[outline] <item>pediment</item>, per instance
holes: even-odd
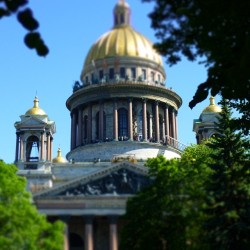
[[[24,117],[26,118],[21,120],[23,121],[19,122],[19,127],[22,126],[20,127],[29,126],[35,126],[33,127],[39,126],[43,126],[47,124],[47,123],[40,119],[36,117],[32,116],[28,117]]]
[[[49,197],[73,197],[108,196],[131,195],[135,194],[141,190],[152,182],[148,175],[148,169],[145,167],[139,167],[133,164],[128,163],[124,163],[119,164],[103,169],[97,171],[97,172],[81,177],[57,187],[42,192],[38,194],[34,195],[34,198]]]

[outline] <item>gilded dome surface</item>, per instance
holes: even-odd
[[[34,106],[25,113],[25,115],[46,115],[45,111],[39,107],[39,101],[37,97],[35,97],[34,102]]]
[[[221,111],[221,107],[215,104],[214,97],[210,97],[210,105],[205,108],[202,112],[203,113],[220,113]]]
[[[135,57],[151,60],[161,65],[162,67],[162,61],[161,56],[157,53],[153,47],[152,43],[146,38],[142,35],[134,30],[131,26],[120,26],[115,28],[101,36],[101,38],[93,45],[88,54],[85,61],[84,67],[88,65],[93,61],[110,57],[122,56]]]
[[[114,25],[113,29],[102,35],[92,46],[89,51],[85,60],[84,65],[83,74],[85,74],[88,66],[95,64],[96,61],[104,59],[124,57],[124,58],[129,57],[136,59],[148,60],[162,67],[163,65],[162,59],[158,52],[153,48],[153,44],[144,36],[138,32],[133,29],[130,24],[130,8],[126,1],[119,1],[116,5],[114,9]]]

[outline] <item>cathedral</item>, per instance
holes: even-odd
[[[39,105],[39,98],[35,97],[33,106],[25,112],[15,124],[16,132],[16,144],[15,163],[19,169],[18,174],[27,178],[27,188],[33,195],[34,202],[40,212],[46,215],[49,221],[62,220],[67,226],[65,233],[65,249],[76,250],[118,250],[119,244],[119,232],[124,222],[121,217],[125,212],[127,199],[135,194],[150,183],[147,168],[144,166],[146,159],[162,155],[168,159],[179,158],[185,146],[178,141],[178,130],[177,115],[182,103],[182,98],[165,84],[166,75],[160,55],[155,51],[151,42],[130,25],[131,10],[127,2],[120,0],[115,6],[113,12],[113,28],[102,36],[91,46],[85,60],[80,77],[81,82],[75,82],[72,93],[66,101],[66,106],[70,113],[71,119],[71,143],[70,150],[64,158],[59,147],[57,157],[53,158],[53,137],[56,132],[55,123]],[[215,104],[211,96],[210,104],[202,113],[199,119],[195,120],[193,129],[196,134],[197,142],[212,136],[214,129],[214,114],[220,113],[220,108]]]

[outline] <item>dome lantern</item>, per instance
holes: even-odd
[[[215,100],[213,96],[212,95],[209,99],[210,101],[210,105],[203,110],[202,113],[220,113],[221,111],[221,110],[220,106],[219,106],[215,104]]]
[[[45,111],[39,107],[39,100],[37,96],[35,96],[33,108],[29,109],[25,114],[26,115],[46,115]]]
[[[123,25],[130,25],[130,13],[131,11],[129,6],[126,2],[125,0],[119,0],[119,1],[116,5],[114,9],[114,27],[120,26]]]

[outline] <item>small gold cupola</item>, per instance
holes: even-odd
[[[208,99],[210,99],[210,105],[205,108],[202,112],[203,113],[220,113],[221,111],[221,107],[215,104],[215,100],[213,96],[212,96]]]
[[[68,161],[63,157],[61,153],[61,149],[59,147],[57,153],[57,157],[56,157],[51,161],[54,163],[58,163],[56,164],[61,163],[67,163]]]
[[[45,111],[39,107],[39,100],[37,96],[35,96],[34,103],[34,104],[33,108],[29,109],[25,114],[26,115],[46,115]]]
[[[121,26],[130,25],[130,15],[131,11],[130,7],[126,1],[124,0],[119,0],[119,2],[115,5],[114,12],[114,27]]]

